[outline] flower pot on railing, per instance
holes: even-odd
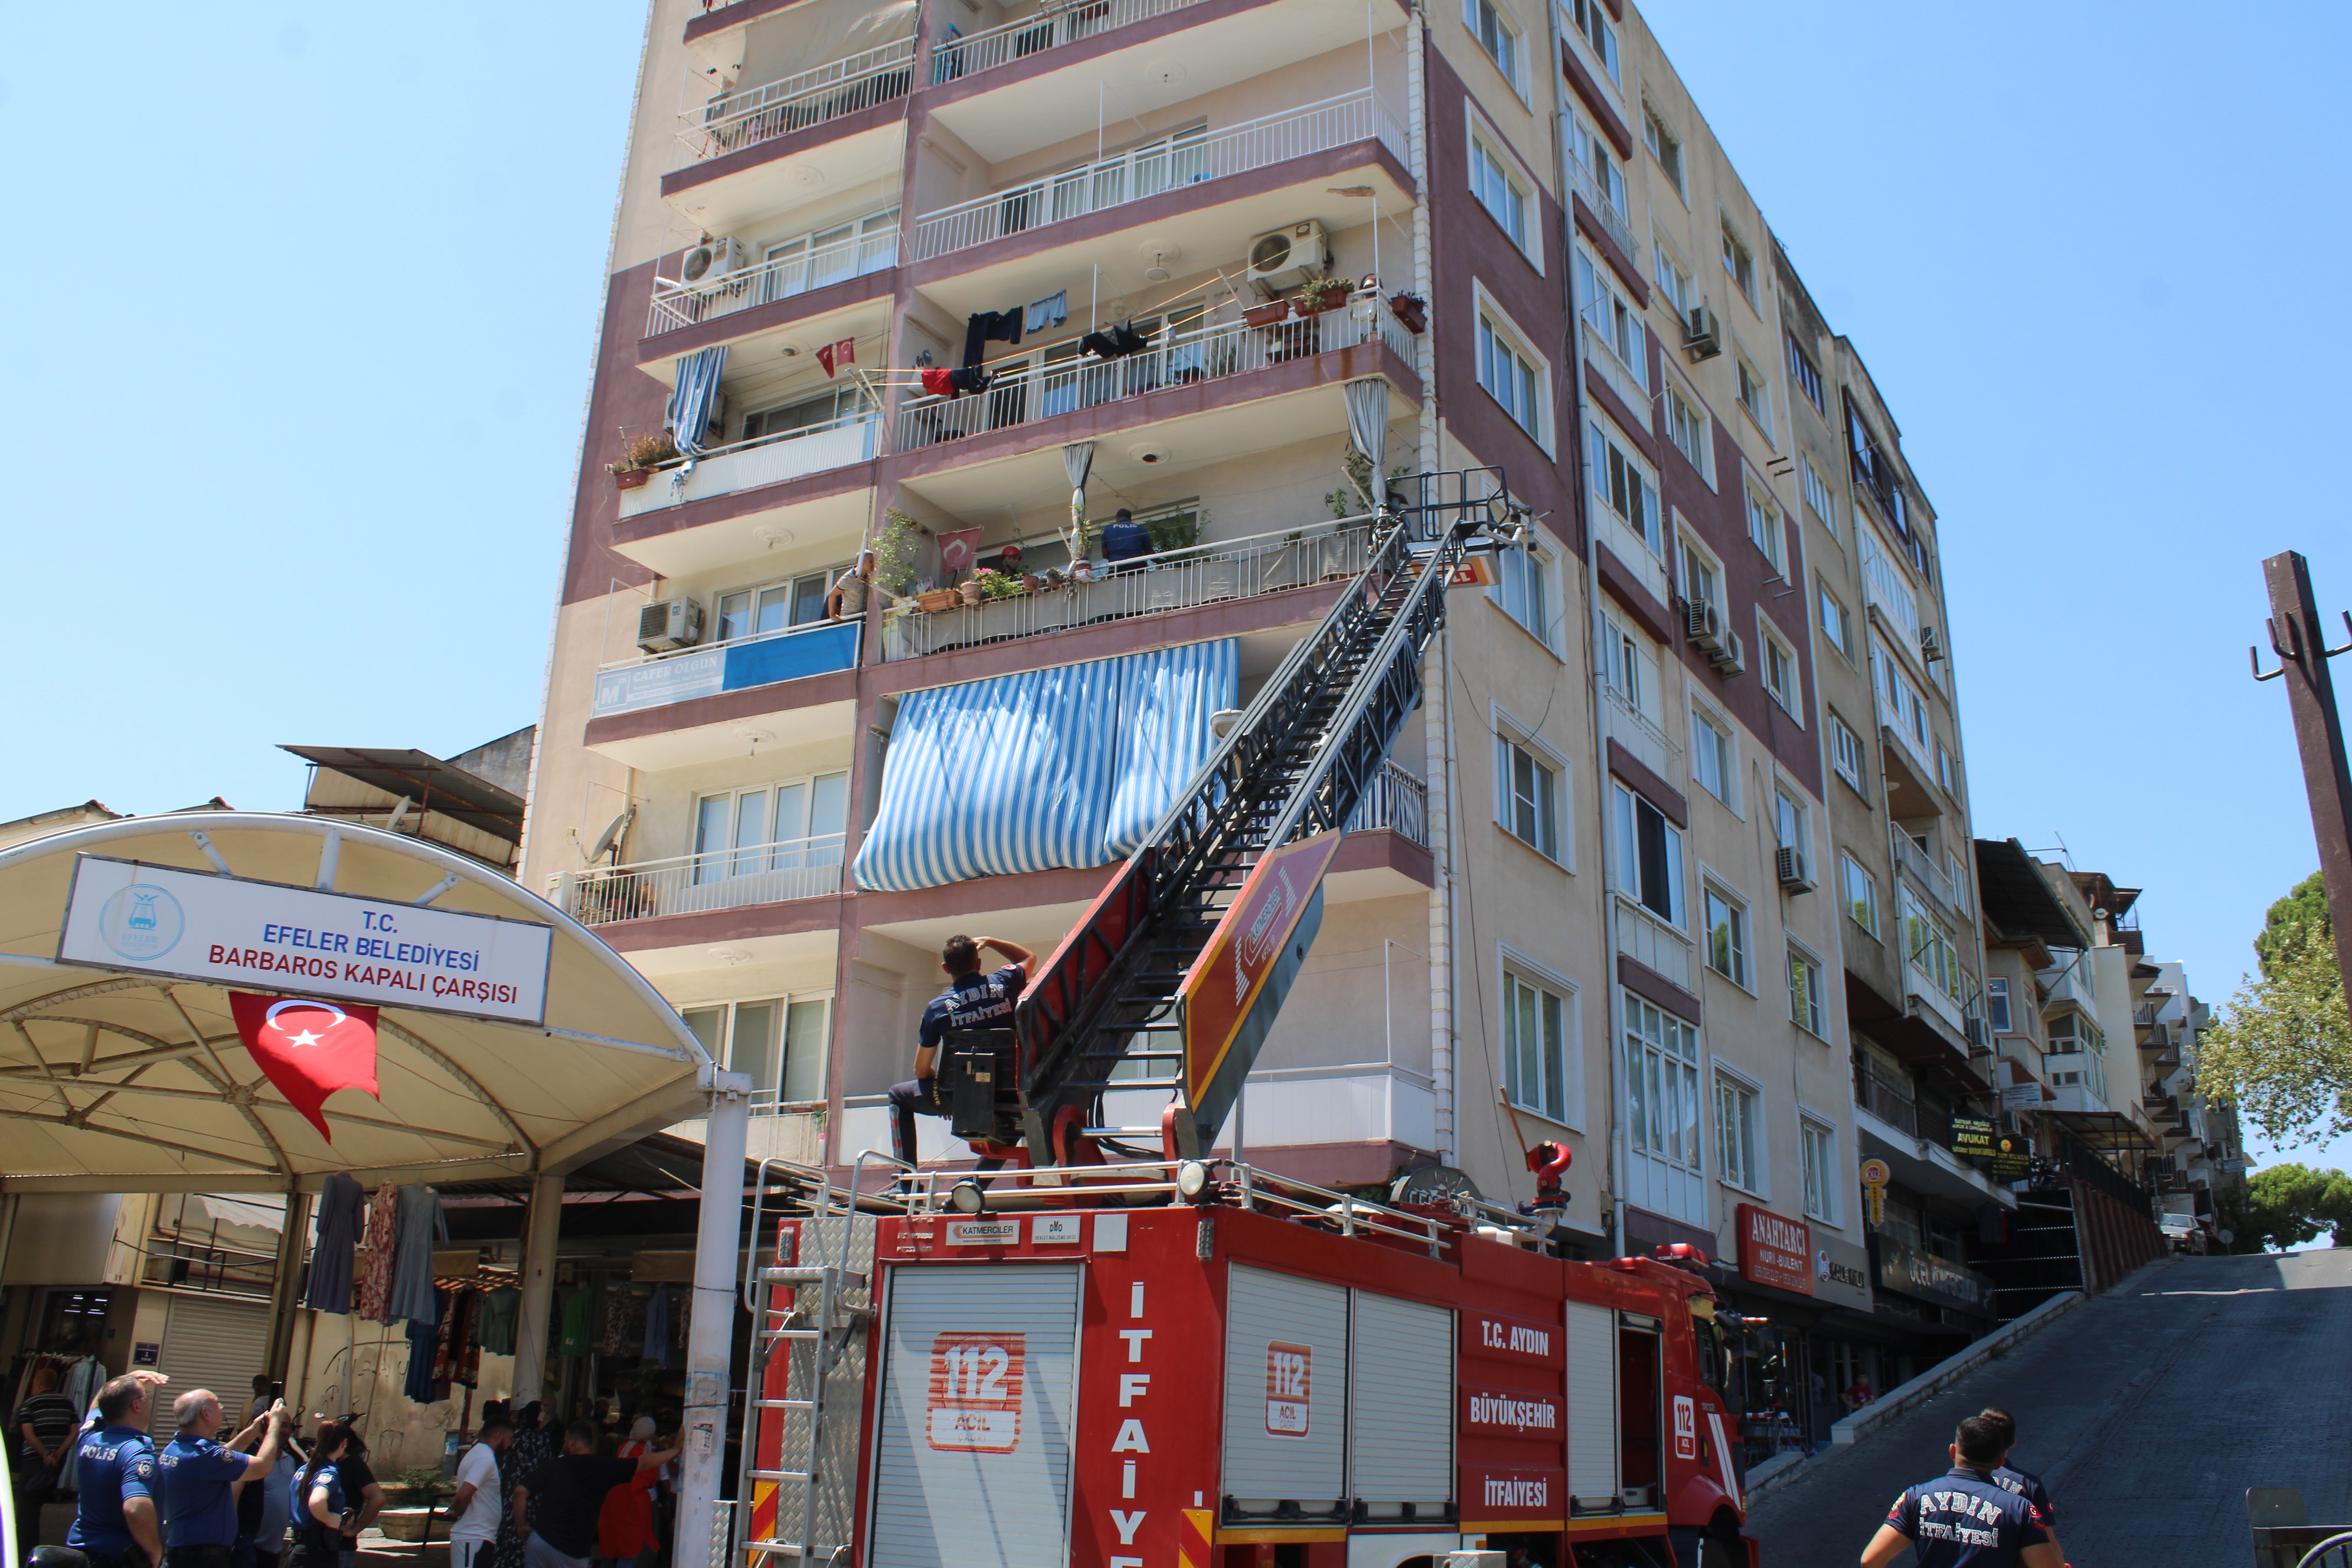
[[[916,603],[923,612],[935,614],[958,607],[964,602],[958,589],[949,588],[927,591],[916,596]]]
[[[1290,310],[1290,301],[1277,300],[1245,310],[1243,314],[1244,323],[1254,328],[1267,328],[1275,326],[1284,320]]]
[[[613,470],[617,489],[627,490],[644,487],[652,479],[653,469],[637,468]]]
[[[981,585],[976,579],[970,579],[960,584],[956,591],[963,605],[971,606],[980,605],[982,595]]]
[[[1351,290],[1347,283],[1334,279],[1309,286],[1292,300],[1296,316],[1304,320],[1335,310],[1345,303]]]
[[[1426,331],[1428,323],[1426,300],[1417,293],[1401,292],[1390,298],[1389,303],[1399,322],[1411,333],[1417,336]]]

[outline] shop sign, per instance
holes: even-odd
[[[58,963],[139,972],[198,982],[532,1025],[543,1024],[552,930],[541,923],[78,854],[57,952]]]
[[[1826,1234],[1815,1237],[1813,1295],[1821,1300],[1867,1310],[1871,1309],[1869,1258],[1866,1251]]]
[[[1991,1158],[1995,1152],[1993,1122],[1988,1118],[1955,1115],[1950,1118],[1953,1153],[1963,1157]]]
[[[2038,1082],[2029,1081],[2007,1086],[2001,1090],[2001,1109],[2011,1111],[2035,1111],[2041,1109],[2042,1102],[2042,1089]]]
[[[2023,1140],[2012,1137],[2002,1137],[1997,1140],[1990,1168],[1990,1173],[1997,1181],[2021,1181],[2030,1178],[2032,1161]]]
[[[1743,1204],[1738,1209],[1741,1275],[1751,1282],[1809,1296],[1813,1294],[1814,1279],[1810,1228],[1804,1222],[1790,1220],[1755,1205]]]
[[[1990,1310],[1990,1283],[1976,1272],[1881,1235],[1877,1239],[1879,1254],[1878,1282],[1882,1289],[1982,1315]]]
[[[716,647],[602,672],[595,677],[590,717],[600,718],[713,695],[723,689],[726,649]]]

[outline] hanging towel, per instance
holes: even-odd
[[[515,1354],[520,1291],[515,1287],[502,1287],[487,1293],[482,1308],[480,1331],[481,1350],[489,1353],[509,1355]]]
[[[437,1312],[429,1319],[410,1319],[405,1327],[410,1353],[404,1392],[410,1400],[419,1405],[430,1404],[433,1400],[435,1352],[439,1331],[438,1317]]]
[[[380,1185],[368,1205],[365,1227],[365,1249],[357,1283],[355,1315],[372,1321],[385,1321],[394,1260],[394,1243],[397,1231],[397,1188],[388,1181]]]
[[[1047,298],[1032,302],[1027,308],[1024,316],[1024,330],[1031,333],[1063,324],[1067,319],[1067,292],[1065,289]]]
[[[648,1300],[641,1352],[643,1358],[665,1368],[673,1365],[669,1340],[669,1294],[667,1285],[656,1285]]]
[[[981,364],[987,341],[1003,341],[1017,345],[1023,339],[1024,312],[1020,308],[1003,311],[982,311],[970,315],[962,362],[967,367]]]
[[[346,1173],[337,1172],[328,1176],[319,1202],[317,1237],[312,1256],[304,1305],[313,1310],[346,1315],[351,1311],[354,1273],[354,1249],[363,1224],[365,1194],[362,1185]]]
[[[436,1306],[432,1268],[434,1243],[449,1238],[440,1199],[432,1188],[419,1185],[400,1188],[397,1196],[397,1231],[393,1260],[391,1289],[386,1303],[387,1321],[401,1319],[427,1321],[437,1326],[439,1315]]]

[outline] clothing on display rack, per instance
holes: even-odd
[[[643,1359],[664,1367],[674,1366],[669,1341],[669,1291],[667,1284],[656,1286],[646,1303],[646,1321],[640,1353]]]
[[[604,1304],[602,1338],[599,1347],[600,1353],[609,1356],[623,1356],[631,1352],[628,1328],[633,1302],[631,1294],[626,1289],[607,1289]]]
[[[479,1349],[488,1353],[511,1355],[515,1353],[520,1292],[516,1287],[499,1287],[486,1293],[480,1310]]]
[[[591,1344],[594,1290],[585,1284],[577,1287],[565,1295],[562,1301],[560,1353],[566,1355],[581,1355],[588,1353]]]
[[[346,1315],[351,1311],[354,1268],[354,1249],[363,1224],[365,1195],[362,1186],[346,1173],[337,1172],[328,1177],[318,1203],[317,1234],[303,1304],[313,1310]]]
[[[431,1321],[409,1320],[404,1326],[410,1352],[404,1393],[410,1400],[419,1405],[430,1404],[435,1397],[434,1366],[436,1344],[438,1335],[438,1317]]]
[[[432,1187],[419,1185],[399,1188],[397,1199],[397,1226],[391,1283],[384,1321],[404,1320],[422,1322],[437,1330],[439,1319],[433,1282],[433,1251],[436,1241],[447,1241],[448,1231],[440,1199]]]
[[[483,1292],[463,1289],[448,1292],[436,1342],[434,1377],[436,1384],[478,1387],[479,1348],[476,1337]]]
[[[354,1315],[372,1321],[383,1322],[392,1282],[395,1238],[397,1232],[397,1188],[390,1181],[381,1184],[368,1203],[364,1228],[365,1249],[357,1265]]]

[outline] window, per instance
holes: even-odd
[[[1745,510],[1748,536],[1771,564],[1776,575],[1785,576],[1785,544],[1780,515],[1771,500],[1751,485],[1745,489]]]
[[[1551,563],[1548,555],[1532,545],[1500,552],[1498,556],[1500,581],[1490,595],[1522,626],[1548,647],[1555,649],[1553,620],[1549,610]]]
[[[1839,651],[1851,659],[1852,655],[1847,613],[1842,602],[1832,593],[1825,579],[1818,583],[1821,623],[1825,638]]]
[[[765,247],[761,302],[771,302],[897,265],[900,212],[895,205],[854,221]]]
[[[1707,419],[1676,385],[1669,381],[1664,392],[1667,429],[1670,439],[1703,479],[1710,478],[1710,446]]]
[[[1912,966],[1917,969],[1951,1001],[1960,1001],[1964,984],[1956,946],[1939,921],[1927,913],[1906,886],[1901,891],[1906,952]]]
[[[2012,1022],[2009,981],[2006,977],[1990,977],[1986,984],[1988,1015],[1993,1033],[2001,1034],[2012,1032]]]
[[[1560,0],[1561,9],[1572,29],[1591,49],[1612,84],[1622,85],[1616,31],[1600,0]]]
[[[1493,0],[1465,0],[1465,21],[1516,92],[1521,81],[1519,37],[1517,28]]]
[[[1701,1167],[1700,1101],[1697,1066],[1698,1050],[1696,1028],[1629,991],[1622,991],[1625,1022],[1625,1062],[1631,1142],[1641,1152],[1695,1171]]]
[[[1692,275],[1654,229],[1653,237],[1654,271],[1656,283],[1681,320],[1687,323],[1692,308],[1700,302]]]
[[[1832,712],[1827,719],[1830,756],[1833,771],[1859,793],[1864,793],[1861,742],[1854,731]]]
[[[1662,525],[1655,481],[1640,458],[1607,433],[1597,420],[1588,425],[1589,457],[1595,496],[1602,506],[1643,542],[1652,555],[1663,558]]]
[[[874,416],[874,410],[861,386],[847,385],[791,404],[750,413],[745,417],[741,437],[744,441],[777,439],[828,428],[839,422]]]
[[[1554,766],[1512,738],[1497,735],[1500,822],[1506,830],[1549,858],[1558,859],[1559,774]]]
[[[1788,952],[1788,981],[1790,1018],[1801,1027],[1818,1037],[1827,1038],[1823,991],[1823,973],[1822,964],[1792,945]]]
[[[1643,133],[1644,142],[1677,192],[1687,199],[1683,149],[1679,139],[1667,128],[1656,109],[1645,100],[1643,105],[1644,121]]]
[[[1604,636],[1604,684],[1618,700],[1660,731],[1664,730],[1661,654],[1655,645],[1628,621],[1621,618],[1609,607],[1602,611]]]
[[[1591,337],[1604,346],[1639,386],[1647,387],[1647,336],[1641,311],[1618,290],[1610,273],[1580,244],[1574,251],[1573,270],[1580,315]]]
[[[1743,987],[1749,986],[1747,910],[1741,904],[1710,884],[1704,889],[1708,967]]]
[[[825,1096],[825,1048],[829,1032],[830,997],[770,998],[687,1009],[680,1016],[711,1056],[729,1070],[749,1074],[753,1083],[753,1113],[775,1110],[778,1102],[823,1102]]]
[[[1810,1117],[1800,1117],[1801,1157],[1804,1184],[1803,1211],[1806,1216],[1832,1225],[1836,1224],[1835,1195],[1837,1191],[1834,1129]]]
[[[1794,653],[1759,616],[1759,624],[1762,627],[1762,654],[1764,684],[1775,701],[1801,724],[1801,698],[1797,661]]]
[[[1924,698],[1895,664],[1892,656],[1874,646],[1871,656],[1874,691],[1882,711],[1882,718],[1924,754],[1929,739]]]
[[[1735,354],[1737,363],[1738,400],[1762,432],[1769,437],[1773,434],[1772,412],[1768,383],[1742,352]]]
[[[1806,506],[1834,534],[1837,529],[1834,501],[1825,479],[1809,454],[1800,453],[1801,490]]]
[[[815,573],[807,574],[776,584],[723,593],[715,599],[716,642],[723,642],[780,631],[821,621],[829,584],[846,567],[845,563]]]
[[[1507,969],[1503,981],[1503,1035],[1505,1087],[1511,1103],[1565,1125],[1569,1119],[1570,1092],[1567,1035],[1569,1005],[1561,995]]]
[[[1735,743],[1728,729],[1695,706],[1691,713],[1692,772],[1700,785],[1736,811],[1733,792],[1737,773]]]
[[[1724,1183],[1751,1193],[1760,1192],[1760,1152],[1758,1140],[1758,1096],[1752,1089],[1719,1071],[1716,1078],[1716,1104],[1718,1138],[1718,1176]]]
[[[1490,151],[1484,142],[1474,137],[1471,143],[1471,186],[1474,195],[1521,251],[1528,251],[1528,194],[1523,184],[1507,173],[1504,160]]]
[[[1790,376],[1793,383],[1817,410],[1825,411],[1821,376],[1818,368],[1792,333],[1787,333],[1785,339]]]
[[[1874,938],[1879,935],[1879,913],[1878,894],[1874,879],[1851,854],[1841,854],[1842,893],[1847,914],[1852,921]]]
[[[773,886],[752,889],[741,901],[768,901],[836,890],[845,828],[848,774],[842,771],[770,786],[704,795],[696,804],[691,882],[699,885],[758,874],[771,875]],[[836,887],[823,887],[829,874]]]
[[[1537,367],[1520,353],[1507,329],[1498,329],[1483,310],[1479,315],[1477,379],[1516,424],[1541,441],[1540,377]]]
[[[1724,608],[1718,567],[1710,557],[1701,552],[1688,536],[1678,530],[1684,596],[1690,602],[1712,605],[1721,616]]]
[[[1938,780],[1941,786],[1948,795],[1956,795],[1955,772],[1952,757],[1942,743],[1938,741],[1936,745],[1936,758]]]
[[[2045,1055],[2065,1055],[2087,1052],[2104,1058],[2105,1040],[2103,1032],[2083,1013],[2069,1011],[2052,1019],[2048,1025]]]
[[[1680,929],[1685,923],[1682,889],[1682,833],[1653,805],[1621,784],[1613,786],[1618,862],[1618,884],[1622,892],[1666,922]]]
[[[1755,265],[1752,253],[1727,219],[1722,226],[1722,256],[1725,268],[1743,296],[1753,305],[1755,301]]]
[[[1802,851],[1809,847],[1806,808],[1787,787],[1776,786],[1774,823],[1777,847]]]

